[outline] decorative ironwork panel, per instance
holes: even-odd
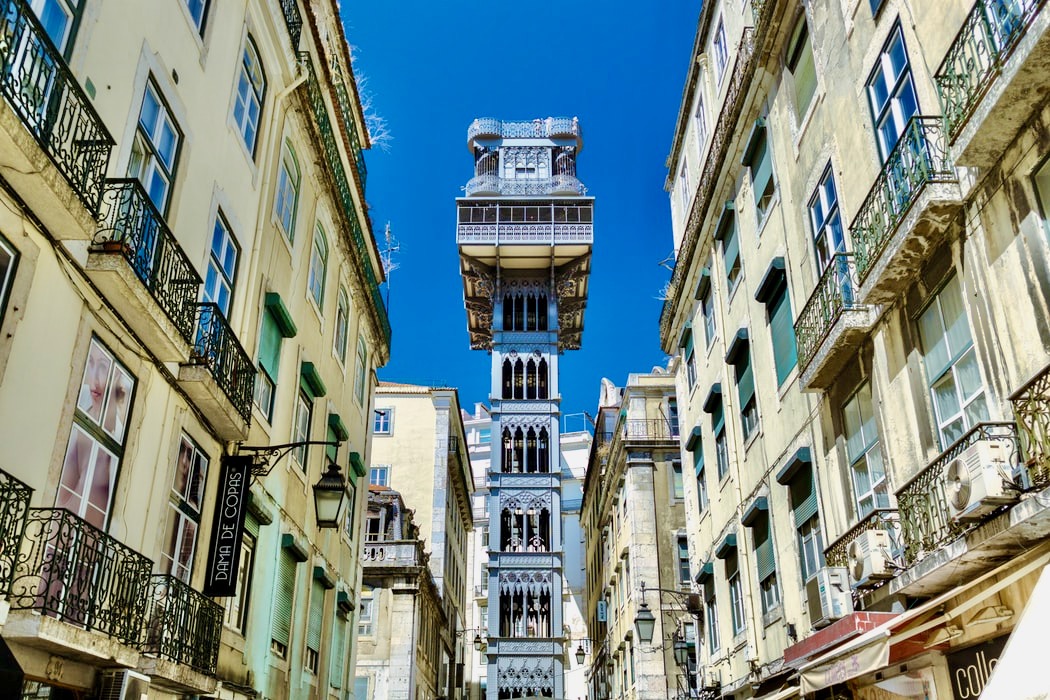
[[[970,446],[980,441],[1001,441],[1009,443],[1011,454],[1016,454],[1017,440],[1016,426],[1012,423],[993,423],[987,422],[978,424],[954,443],[932,462],[896,492],[903,542],[904,566],[910,566],[975,528],[981,521],[960,522],[954,519],[949,510],[944,472],[948,464]]]
[[[894,509],[876,509],[858,522],[857,524],[842,535],[825,550],[825,557],[827,565],[833,567],[847,567],[849,558],[848,553],[850,544],[865,532],[871,530],[882,530],[888,533],[890,540],[890,553],[895,557],[900,555],[903,547],[902,543],[900,519],[898,511]]]
[[[137,179],[108,180],[103,197],[105,205],[100,224],[93,241],[93,251],[119,251],[174,325],[184,340],[191,343],[195,318],[194,306],[202,280],[196,270]]]
[[[98,212],[107,166],[114,141],[57,49],[25,0],[0,0],[0,89],[23,123],[68,182],[88,210],[95,216]]]
[[[29,505],[33,489],[8,473],[0,469],[0,543],[4,543],[0,548],[0,597],[6,596],[11,584],[18,546],[22,539],[27,520]]]
[[[152,564],[148,559],[65,509],[30,509],[23,539],[19,550],[9,599],[12,609],[31,609],[80,627],[102,632],[136,648],[140,644],[149,595]]]
[[[816,355],[821,345],[845,310],[858,307],[856,292],[856,272],[852,254],[840,253],[834,255],[818,281],[816,287],[795,322],[795,331],[799,366],[801,371],[805,370]]]
[[[977,0],[974,5],[936,72],[935,79],[942,106],[946,133],[950,142],[954,142],[1022,38],[1045,3],[1045,0]]]
[[[665,419],[628,419],[623,422],[622,435],[623,439],[629,441],[664,441],[677,442],[678,436],[672,434],[671,424]]]
[[[356,171],[359,177],[362,192],[366,185],[367,172],[362,145],[358,134],[357,125],[358,121],[354,115],[353,107],[346,86],[346,82],[338,65],[332,65],[332,78],[335,90],[336,98],[342,118],[347,126],[347,132],[350,142],[350,149]]]
[[[490,568],[496,565],[506,569],[533,568],[556,568],[561,566],[561,559],[559,554],[555,552],[541,553],[501,552],[492,552],[490,556]]]
[[[557,175],[545,178],[527,179],[518,179],[502,178],[487,173],[470,179],[464,187],[465,195],[470,196],[481,193],[520,196],[536,196],[570,192],[579,195],[586,195],[586,188],[576,177],[568,175]]]
[[[365,239],[365,233],[358,216],[351,189],[344,167],[321,87],[317,79],[309,53],[300,53],[300,59],[307,73],[307,99],[328,168],[350,235],[356,255],[354,259],[359,266],[372,301],[369,306],[374,314],[385,343],[390,343],[391,329],[386,308],[379,289],[379,282],[372,265],[369,247]]]
[[[581,137],[581,131],[577,118],[568,118],[561,117],[524,121],[503,121],[491,118],[476,118],[468,128],[468,141],[480,136],[512,138],[530,138]]]
[[[284,21],[291,40],[291,45],[293,52],[298,50],[300,41],[303,23],[297,0],[280,0]]]
[[[165,574],[156,574],[151,579],[141,651],[190,667],[207,674],[214,674],[216,668],[224,610],[221,606],[175,577]]]
[[[1050,485],[1050,364],[1020,388],[1010,398],[1017,424],[1021,455],[1030,486],[1040,488]]]
[[[390,565],[400,565],[404,566],[415,565],[419,562],[416,555],[417,548],[415,541],[391,541],[379,543],[368,543],[363,547],[361,559],[365,563],[384,563]]]
[[[552,506],[550,489],[537,492],[516,489],[502,489],[499,495],[499,509],[518,508],[524,511],[545,509],[550,510]]]
[[[201,303],[196,306],[197,330],[189,362],[206,366],[222,390],[246,422],[250,420],[252,398],[256,369],[217,305],[213,303]]]
[[[899,224],[926,186],[933,183],[956,182],[957,178],[948,154],[940,117],[914,116],[909,122],[896,145],[891,152],[851,225],[850,230],[855,249],[857,284],[862,284],[896,231]]]

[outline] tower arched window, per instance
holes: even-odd
[[[526,450],[525,471],[531,473],[535,473],[538,469],[537,435],[535,429],[529,428],[526,437]]]
[[[512,375],[513,373],[511,361],[508,359],[504,359],[502,366],[502,398],[507,399],[512,398]]]
[[[540,294],[538,298],[538,307],[537,330],[542,331],[548,330],[548,302],[546,294]]]
[[[513,299],[512,295],[508,294],[504,296],[502,308],[503,310],[503,330],[513,330]]]
[[[538,460],[538,465],[540,473],[549,473],[550,469],[549,440],[549,436],[546,428],[541,428],[539,432],[537,444]]]
[[[521,428],[517,428],[514,434],[513,456],[512,469],[513,473],[521,473],[524,462],[524,434]]]
[[[525,330],[537,330],[537,299],[535,294],[529,293],[526,299],[526,307]]]
[[[511,432],[509,428],[504,428],[502,432],[502,450],[501,471],[509,474],[512,470],[513,460],[513,444]]]
[[[526,399],[537,399],[537,366],[534,360],[530,359],[527,364],[526,369]]]
[[[548,379],[548,367],[545,359],[541,359],[538,365],[538,375],[537,379],[538,389],[538,399],[545,399],[549,398]]]
[[[525,321],[525,300],[523,295],[519,294],[514,297],[514,330],[525,330],[524,319]]]
[[[520,358],[514,363],[513,374],[513,399],[524,399],[524,364]]]

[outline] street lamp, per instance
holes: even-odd
[[[673,653],[676,664],[680,667],[686,667],[689,661],[689,649],[686,641],[680,631],[676,632],[673,644]]]
[[[480,632],[478,632],[475,637],[473,642],[473,646],[476,652],[481,652],[483,645],[483,641]]]
[[[339,528],[339,517],[346,495],[346,482],[338,465],[334,462],[329,462],[327,470],[313,487],[317,527],[320,529],[325,528]]]
[[[586,653],[581,642],[578,646],[574,654],[577,661],[578,665],[582,665],[585,661]]]
[[[635,617],[635,625],[639,639],[644,644],[651,644],[653,638],[656,620],[647,603],[643,601],[640,605]]]

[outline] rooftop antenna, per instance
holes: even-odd
[[[389,301],[391,284],[390,279],[391,273],[399,267],[399,263],[394,262],[394,254],[400,252],[400,244],[393,236],[390,223],[388,220],[385,227],[384,237],[385,241],[385,246],[380,255],[383,268],[387,283],[386,298],[385,302],[389,310]]]

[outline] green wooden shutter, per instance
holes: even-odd
[[[341,688],[344,669],[345,651],[345,632],[347,623],[344,618],[337,614],[334,619],[333,624],[333,639],[331,649],[330,678],[329,682],[331,687],[336,689]]]
[[[315,651],[320,651],[321,634],[323,619],[324,600],[325,590],[320,580],[314,579],[311,586],[311,594],[308,623],[306,643],[309,648]]]
[[[693,452],[694,471],[697,475],[704,470],[704,456],[702,444],[698,444]]]
[[[297,563],[291,553],[286,549],[282,548],[279,556],[278,563],[272,630],[272,639],[286,646],[289,642]]]
[[[750,164],[754,196],[757,204],[767,187],[772,176],[772,167],[767,138],[763,135],[755,147]]]
[[[723,241],[723,255],[726,274],[729,275],[739,256],[739,242],[736,228],[735,221],[730,224],[730,228]]]
[[[767,538],[766,540],[756,547],[755,552],[758,577],[759,581],[763,581],[775,572],[775,558],[771,539]]]
[[[267,312],[262,314],[258,358],[260,364],[269,377],[276,383],[277,378],[281,345],[283,336],[277,323],[272,313]]]
[[[804,523],[817,514],[817,499],[814,486],[813,473],[811,469],[805,469],[799,471],[791,483],[790,490],[794,514],[795,526],[799,527]]]
[[[790,302],[787,292],[787,286],[783,285],[780,291],[774,298],[769,307],[770,331],[773,343],[773,349],[778,385],[784,382],[791,370],[797,364],[797,349]]]
[[[258,538],[259,534],[260,525],[257,519],[251,512],[246,512],[244,531],[248,534],[255,538]]]
[[[337,447],[334,445],[326,445],[326,454],[330,462],[337,462]],[[326,440],[330,442],[335,442],[339,440],[338,436],[334,428],[330,424],[327,429],[327,435]]]
[[[717,436],[724,426],[724,405],[720,398],[715,409],[712,413],[712,429],[715,435]]]
[[[754,387],[753,374],[750,362],[749,350],[748,353],[741,357],[736,367],[737,376],[738,392],[741,411],[754,396]]]

